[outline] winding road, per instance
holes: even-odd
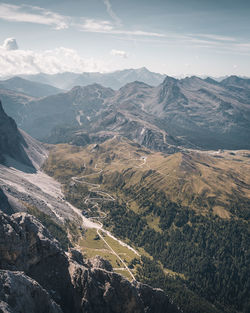
[[[79,177],[72,177],[72,181],[75,183],[85,184],[90,186],[89,193],[85,198],[84,203],[91,203],[93,208],[97,208],[99,212],[99,216],[91,217],[87,219],[92,223],[86,225],[86,218],[83,217],[81,211],[75,208],[74,207],[74,211],[83,219],[83,223],[85,227],[95,228],[98,235],[110,250],[120,261],[128,272],[134,281],[135,277],[124,261],[114,250],[104,237],[102,233],[104,233],[111,238],[115,240],[120,244],[133,251],[136,255],[140,256],[137,251],[125,243],[115,237],[108,231],[103,228],[103,223],[99,220],[106,218],[107,214],[101,211],[99,205],[97,201],[115,201],[115,198],[106,192],[99,190],[100,184],[89,183],[85,178],[94,175],[102,173],[104,169],[98,169],[96,163],[95,168],[99,172],[97,172]],[[96,194],[102,197],[91,197],[91,192],[95,192]]]
[[[84,184],[89,186],[89,192],[84,201],[85,204],[91,204],[91,207],[97,209],[99,215],[97,216],[87,218],[83,216],[81,210],[77,209],[74,206],[74,211],[82,218],[83,222],[83,226],[96,229],[97,234],[100,238],[106,245],[109,249],[120,261],[124,266],[123,270],[127,270],[134,281],[135,277],[124,261],[114,250],[104,237],[103,233],[108,236],[115,240],[120,244],[133,251],[136,255],[140,257],[137,251],[130,246],[118,239],[114,236],[108,231],[103,228],[103,224],[100,220],[106,219],[107,213],[101,211],[100,206],[98,202],[109,201],[114,201],[116,200],[113,196],[106,192],[102,190],[100,190],[101,186],[100,184],[90,183],[86,178],[103,173],[103,169],[98,167],[98,164],[95,164],[94,170],[97,170],[93,173],[89,174],[78,177],[72,177],[71,180],[75,183]],[[150,169],[150,167],[147,163],[147,156],[142,156],[139,158],[132,158],[129,151],[129,161],[138,161],[141,163],[132,167],[139,168],[146,167]],[[174,178],[187,180],[188,179],[178,177],[173,175],[163,173],[159,171],[157,171],[161,174],[166,177],[174,177]],[[97,196],[91,198],[91,193],[95,193]]]

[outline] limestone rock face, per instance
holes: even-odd
[[[103,269],[107,271],[113,271],[112,265],[111,265],[109,261],[104,259],[99,256],[96,256],[96,257],[89,259],[88,262],[89,266],[91,267]]]
[[[15,272],[0,270],[0,312],[7,313],[25,312],[32,313],[62,313],[61,308],[54,302],[46,291],[35,281],[26,275],[22,272]]]
[[[88,269],[72,263],[70,265],[70,271],[75,291],[78,299],[81,299],[81,306],[82,312],[91,313],[97,312],[100,313],[169,313],[167,312],[175,313],[179,312],[175,305],[171,303],[167,296],[159,289],[153,289],[146,285],[136,282],[131,283],[121,275],[94,267]]]
[[[99,257],[88,260],[84,260],[79,252],[74,249],[65,254],[59,244],[50,234],[43,225],[32,216],[25,213],[17,213],[10,216],[0,212],[0,312],[39,313],[47,312],[82,313],[173,313],[179,312],[176,307],[162,291],[136,282],[131,283],[122,276],[112,272],[112,266],[106,261]]]
[[[42,224],[37,221],[34,217],[25,213],[17,213],[11,216],[8,216],[4,214],[0,214],[0,268],[3,269],[27,271],[34,265],[52,256],[60,250],[58,242],[54,239]]]

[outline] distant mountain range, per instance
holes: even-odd
[[[159,85],[164,79],[166,75],[161,74],[152,72],[144,67],[137,69],[128,69],[112,72],[107,73],[91,72],[85,72],[80,74],[68,72],[56,74],[46,74],[42,73],[34,75],[23,75],[21,77],[32,81],[51,85],[61,89],[69,90],[75,86],[86,86],[90,84],[97,83],[110,88],[114,89],[118,89],[127,83],[132,82],[138,80],[144,82],[153,86]]]
[[[46,84],[31,81],[24,79],[20,77],[14,77],[9,79],[0,81],[0,89],[5,89],[23,93],[30,96],[39,98],[51,95],[56,94],[62,91],[62,90],[53,86]]]
[[[64,142],[72,142],[76,144],[84,144],[95,141],[102,141],[116,134],[124,136],[141,144],[156,150],[172,152],[178,150],[178,146],[201,149],[250,149],[250,80],[232,76],[220,82],[214,80],[210,78],[202,79],[194,76],[180,80],[167,76],[161,84],[155,87],[137,81],[127,84],[117,91],[95,84],[84,87],[75,87],[70,91],[38,99],[33,98],[26,95],[7,90],[0,91],[0,96],[7,114],[14,118],[19,126],[35,138],[53,143]]]

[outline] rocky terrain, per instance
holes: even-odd
[[[230,77],[220,82],[209,79],[203,79],[196,77],[190,77],[180,80],[167,76],[163,82],[156,87],[137,81],[127,84],[117,91],[95,84],[84,87],[74,87],[71,91],[36,100],[32,98],[28,99],[21,95],[14,97],[13,93],[0,92],[5,100],[3,105],[7,113],[15,119],[18,125],[31,135],[40,140],[52,143],[70,142],[74,144],[81,145],[97,142],[101,142],[116,135],[124,136],[151,149],[171,153],[178,151],[181,147],[200,149],[249,149],[250,123],[250,104],[249,84],[248,80],[236,77]]]
[[[10,205],[8,199],[1,188],[0,189],[0,203],[1,209],[4,213],[9,214],[14,213],[13,210]]]
[[[162,312],[179,312],[177,308],[161,290],[152,288],[134,281],[132,284],[121,276],[112,272],[111,266],[99,258],[88,261],[84,260],[79,252],[72,250],[67,254],[64,253],[59,244],[35,218],[25,213],[19,213],[9,216],[0,212],[0,308],[2,312],[45,312],[65,312],[112,313],[121,312],[125,313]]]
[[[13,102],[12,95],[5,95],[5,100],[3,104],[7,114],[11,115],[16,121],[17,125],[34,137],[38,139],[44,138],[49,135],[52,129],[56,126],[79,128],[82,125],[86,126],[89,125],[89,120],[99,111],[103,108],[104,100],[113,96],[114,91],[112,89],[106,88],[96,84],[85,87],[76,87],[67,93],[60,93],[56,95],[36,100],[32,97],[27,104],[26,99],[23,102],[22,97],[19,98],[22,105],[16,104],[15,111],[9,104],[9,102]]]
[[[69,204],[64,201],[64,197],[61,188],[60,184],[40,171],[41,166],[48,155],[48,152],[43,145],[18,128],[14,120],[7,116],[0,103],[0,155],[1,159],[0,166],[0,198],[1,210],[6,213],[12,213],[15,211],[28,211],[24,203],[34,206],[50,216],[60,223],[66,219],[70,219],[74,218],[75,214]]]

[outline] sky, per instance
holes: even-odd
[[[69,0],[26,0],[22,1],[14,0],[7,1],[0,1],[0,76],[24,74],[32,74],[41,72],[50,73],[55,73],[67,71],[78,72],[106,72],[128,68],[135,68],[146,67],[151,71],[174,76],[184,76],[191,75],[220,77],[226,75],[237,75],[250,77],[250,0],[244,0]]]

